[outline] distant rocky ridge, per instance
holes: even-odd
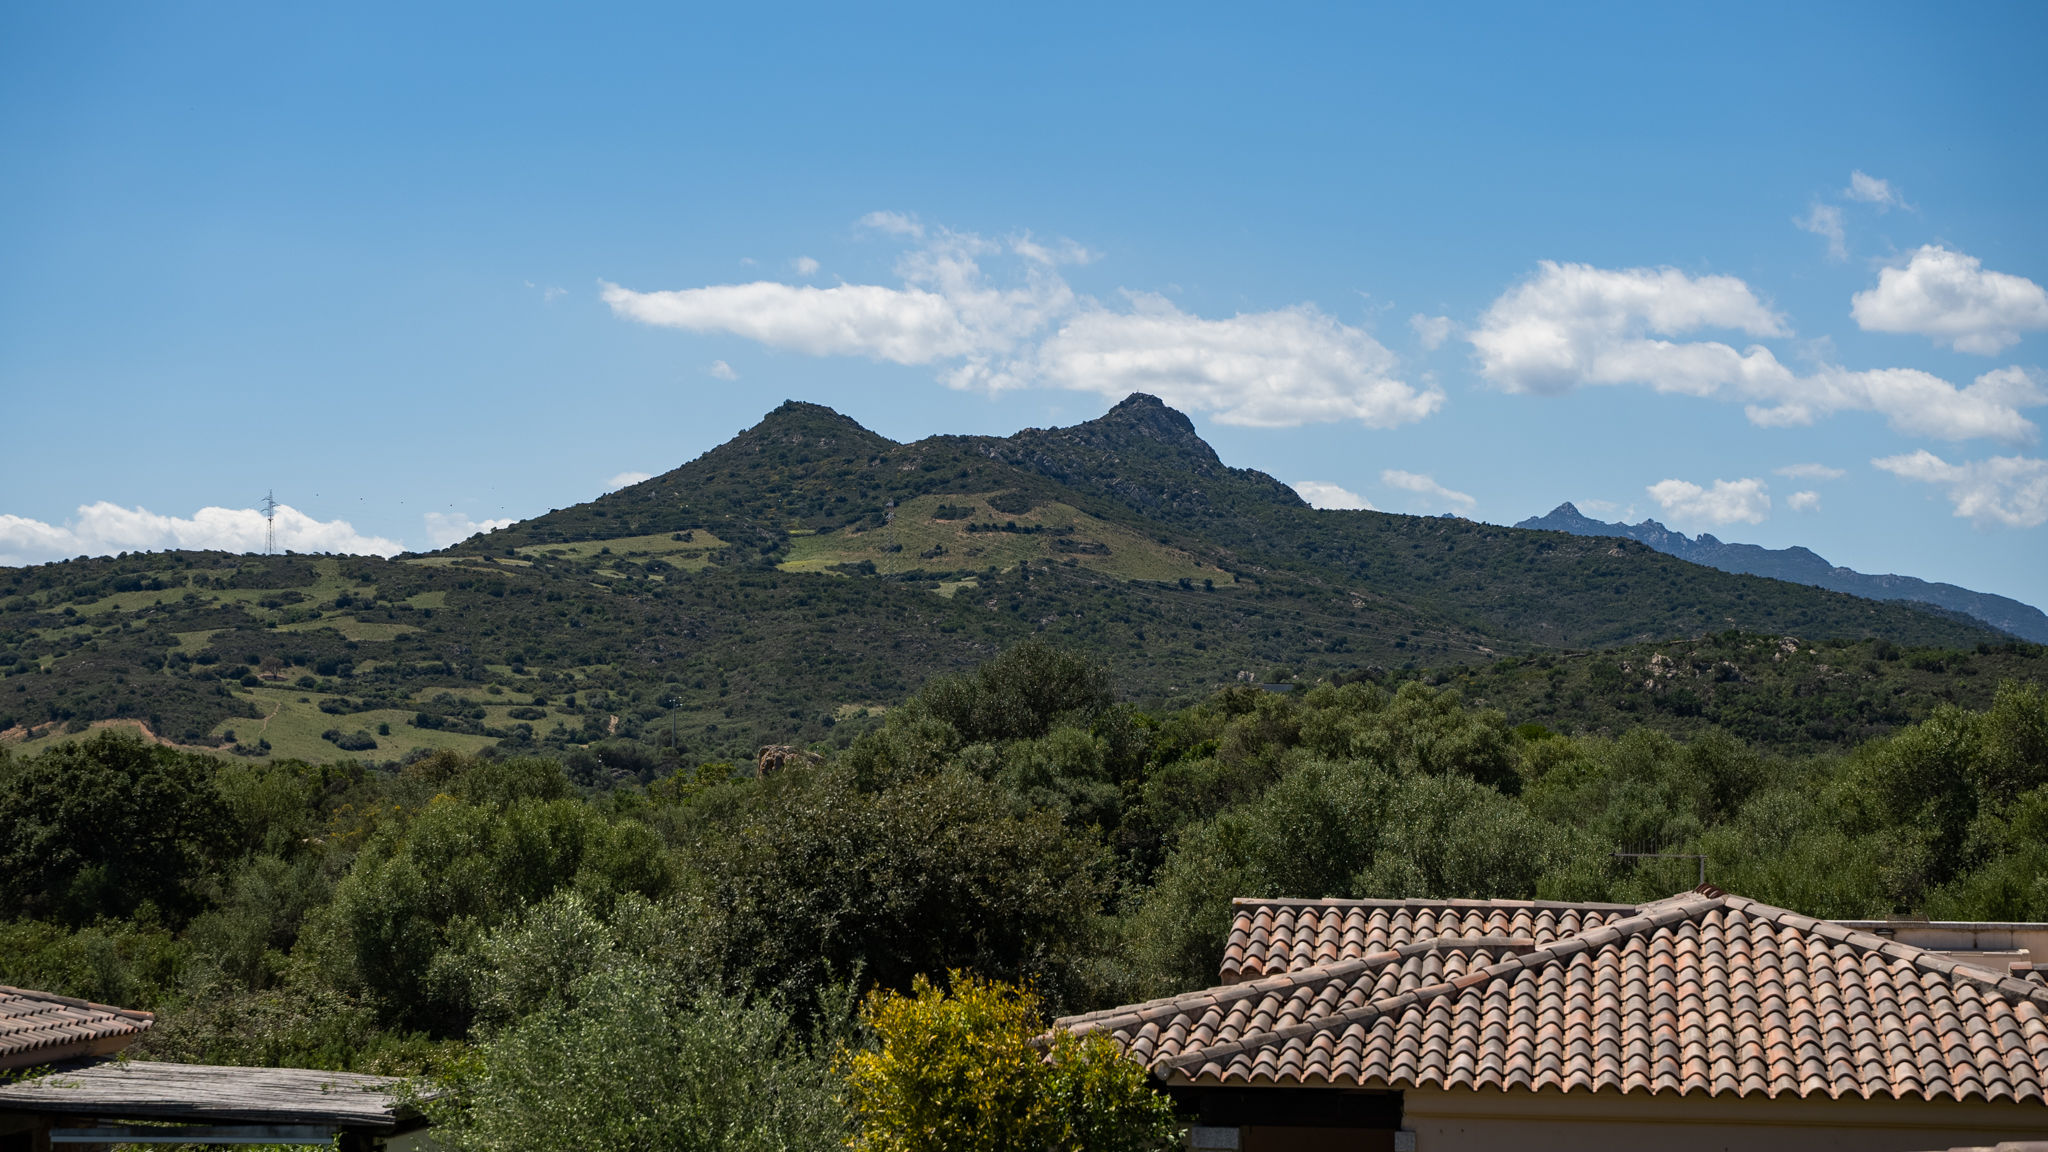
[[[1872,575],[1833,565],[1807,548],[1767,549],[1756,545],[1722,542],[1710,533],[1691,538],[1648,518],[1636,525],[1600,521],[1587,517],[1568,501],[1545,515],[1518,522],[1516,528],[1558,531],[1581,536],[1626,537],[1682,559],[1733,573],[1754,575],[1808,585],[1877,600],[1900,600],[1924,603],[1964,614],[2014,636],[2039,643],[2048,643],[2048,615],[2035,607],[2003,596],[1897,575]]]

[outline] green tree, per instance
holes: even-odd
[[[693,873],[728,977],[740,983],[779,987],[793,1004],[807,1003],[824,985],[857,971],[889,988],[905,988],[915,975],[966,966],[1003,977],[1036,976],[1054,981],[1087,940],[1108,894],[1105,853],[1090,837],[1067,830],[1052,813],[1021,811],[1012,794],[958,769],[942,772],[875,793],[862,792],[847,774],[828,767],[788,772],[747,790],[738,810],[721,819],[714,813],[681,854]]]
[[[1114,700],[1108,670],[1083,655],[1027,639],[965,674],[935,678],[920,690],[919,699],[932,715],[950,724],[967,742],[986,742],[1043,736],[1060,717],[1077,716],[1085,719],[1109,707]]]
[[[672,882],[667,856],[655,835],[641,823],[609,819],[578,800],[521,798],[497,807],[441,795],[407,824],[387,826],[370,840],[338,887],[321,926],[321,949],[330,978],[343,989],[367,995],[390,1023],[452,1037],[466,1032],[473,1008],[474,949],[486,933],[562,889],[574,887],[604,906],[625,893],[660,896]]]
[[[144,743],[132,737],[104,732],[78,742],[54,747],[34,757],[0,765],[0,915],[46,917],[77,925],[104,917],[125,918],[147,903],[174,922],[196,910],[202,903],[193,883],[210,862],[229,849],[235,837],[229,814],[213,784],[214,759]]]
[[[851,1014],[826,1008],[808,1039],[775,1004],[707,991],[694,958],[698,920],[684,908],[625,895],[605,910],[583,893],[565,889],[490,935],[478,950],[480,994],[489,1021],[471,1057],[448,1078],[452,1093],[427,1105],[439,1123],[435,1136],[454,1148],[488,1152],[688,1150],[692,1152],[817,1152],[842,1146],[847,1124],[831,1059],[835,1025]]]

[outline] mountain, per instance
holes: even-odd
[[[1875,600],[1901,600],[1932,605],[1979,620],[2010,635],[2038,643],[2048,643],[2048,615],[2036,607],[2005,597],[1899,575],[1870,575],[1834,565],[1807,548],[1768,549],[1754,545],[1723,542],[1708,533],[1693,539],[1649,519],[1635,525],[1603,522],[1586,517],[1569,501],[1542,517],[1533,517],[1518,523],[1517,528],[1565,532],[1579,536],[1624,537],[1638,541],[1662,552],[1718,569],[1814,586]]]
[[[964,668],[1031,636],[1092,653],[1139,699],[1189,698],[1233,682],[1289,676],[1398,678],[1735,632],[1925,651],[1985,648],[1974,678],[1918,683],[1895,713],[1941,697],[1973,702],[2008,674],[2031,674],[2039,654],[1998,648],[2004,636],[1950,613],[1703,568],[1630,540],[1603,541],[1440,518],[1311,509],[1277,479],[1223,463],[1184,415],[1142,394],[1079,426],[896,443],[825,407],[792,401],[701,457],[644,482],[426,554],[383,558],[141,553],[0,571],[0,739],[38,746],[108,722],[145,725],[157,738],[260,756],[393,758],[424,748],[533,750],[574,757],[584,773],[646,773],[657,747],[686,758],[749,755],[762,744],[844,740],[931,675]],[[1794,694],[1844,692],[1833,680],[1791,683],[1764,657],[1750,679],[1778,685],[1743,707],[1779,715]],[[1690,714],[1710,716],[1737,689],[1723,685]],[[1516,675],[1500,682],[1506,697],[1544,696]],[[1893,683],[1883,664],[1857,692]]]

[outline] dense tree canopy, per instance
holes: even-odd
[[[1695,864],[1617,853],[1699,853],[1720,886],[1815,915],[2048,919],[2048,695],[2038,683],[2007,682],[1980,711],[1953,705],[1846,751],[1787,750],[1710,728],[1682,737],[1654,727],[1566,736],[1421,683],[1299,682],[1280,692],[1241,684],[1183,709],[1148,711],[1114,701],[1102,672],[1069,654],[1032,646],[904,701],[858,739],[762,777],[717,760],[677,769],[647,788],[599,774],[580,783],[552,758],[432,754],[395,767],[215,759],[101,733],[0,767],[0,981],[161,1010],[137,1052],[183,1059],[434,1072],[462,1089],[441,1108],[452,1140],[465,1148],[568,1147],[587,1123],[592,1147],[834,1147],[854,1123],[839,1103],[851,1053],[885,1051],[887,1029],[1005,1002],[984,980],[1014,981],[1054,1013],[1182,991],[1214,980],[1233,896],[1433,896],[1648,900],[1693,886]],[[1112,1092],[1117,1066],[1079,1061],[1062,1092]],[[855,1023],[854,1001],[871,991],[892,1008]],[[889,1120],[865,1113],[858,1130],[879,1149]]]

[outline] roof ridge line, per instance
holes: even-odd
[[[48,992],[0,984],[0,995],[17,995],[28,999],[50,1001],[70,1006],[108,1012],[153,1023],[155,1016],[153,1012],[116,1006]]]
[[[1155,1066],[1154,1076],[1165,1078],[1190,1066],[1226,1061],[1252,1049],[1366,1021],[1490,982],[1501,976],[1544,965],[1652,929],[1725,907],[1727,896],[1684,899],[1689,893],[1647,906],[1636,915],[1556,939],[1552,943],[1445,982],[1420,987],[1317,1019],[1240,1037],[1236,1041],[1161,1060]]]
[[[1337,908],[1348,907],[1372,908],[1387,907],[1441,907],[1556,910],[1588,910],[1603,911],[1640,910],[1641,904],[1624,903],[1456,898],[1401,897],[1397,898],[1343,898],[1237,897],[1232,899],[1232,907],[1251,907],[1271,905],[1306,906]]]
[[[1847,927],[1839,922],[1817,918],[1745,897],[1731,896],[1725,897],[1730,907],[1780,926],[1808,932],[1821,938],[1907,962],[1921,970],[1961,979],[1982,987],[1994,989],[2007,996],[2030,1000],[2048,1010],[2048,987],[2009,976],[2002,977],[1992,971],[1936,954],[1931,950]]]
[[[1123,1007],[1059,1018],[1051,1027],[1079,1034],[1107,1029],[1125,1021],[1142,1023],[1154,1016],[1171,1016],[1191,1006],[1232,1003],[1275,991],[1323,984],[1329,981],[1449,947],[1515,947],[1533,944],[1533,937],[1485,934],[1430,936],[1359,957],[1290,970],[1248,981],[1211,987]]]

